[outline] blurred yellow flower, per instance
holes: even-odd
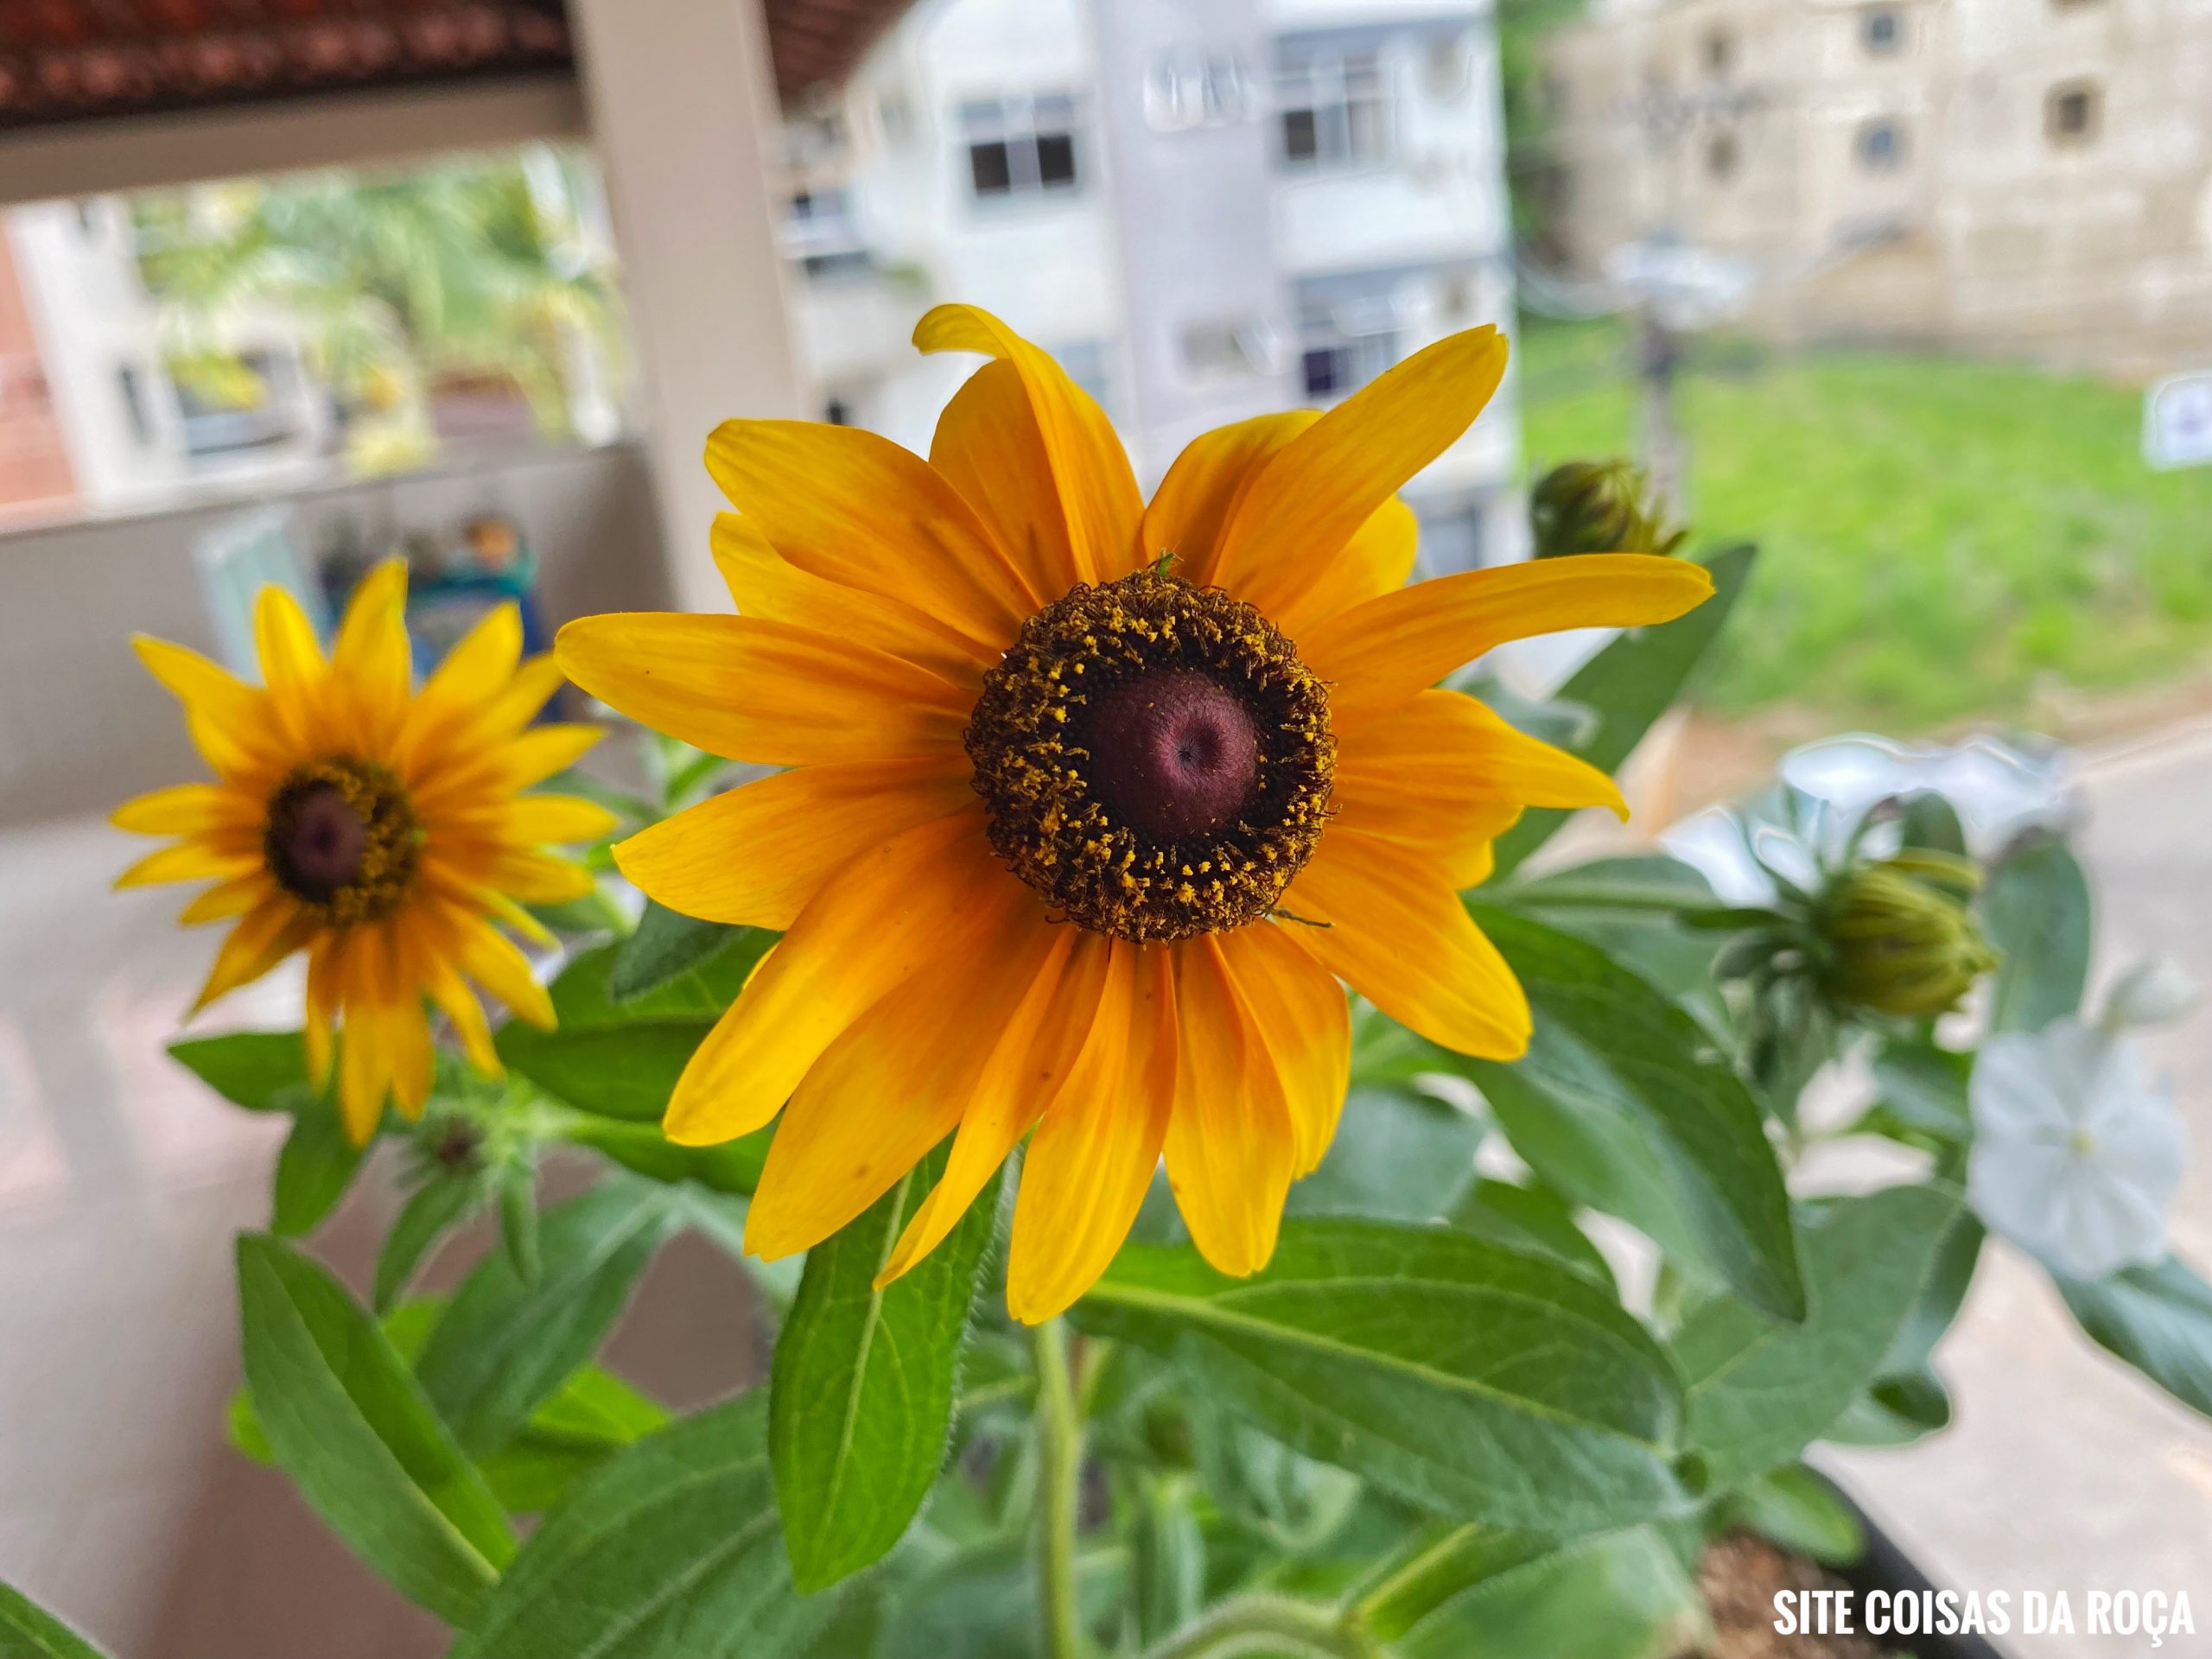
[[[181,785],[137,798],[112,816],[120,829],[176,839],[125,871],[117,886],[214,880],[181,913],[187,925],[235,918],[194,1009],[262,976],[297,950],[308,952],[306,1038],[315,1075],[327,1077],[335,1045],[342,1115],[352,1139],[365,1143],[390,1097],[409,1116],[419,1114],[431,1085],[432,1051],[424,998],[448,1016],[471,1061],[488,1073],[499,1069],[472,979],[525,1019],[550,1026],[553,1011],[524,958],[493,921],[543,937],[520,903],[569,899],[590,889],[588,872],[537,848],[603,836],[615,822],[601,806],[575,798],[518,792],[573,763],[599,734],[584,725],[529,726],[562,678],[550,655],[520,662],[521,622],[510,604],[480,620],[416,693],[403,614],[407,569],[396,559],[372,571],[351,601],[327,662],[298,603],[273,586],[259,594],[254,620],[265,688],[253,688],[189,649],[142,635],[134,644],[150,672],[182,702],[189,733],[217,781]]]
[[[1008,1262],[1011,1311],[1036,1322],[1072,1303],[1111,1261],[1162,1156],[1194,1242],[1219,1269],[1249,1274],[1270,1257],[1288,1182],[1315,1166],[1334,1135],[1350,1063],[1345,980],[1414,1031],[1464,1052],[1514,1057],[1530,1031],[1523,994],[1457,897],[1489,872],[1491,842],[1528,805],[1621,804],[1611,780],[1435,682],[1497,643],[1550,629],[1665,621],[1710,593],[1700,567],[1631,555],[1563,559],[1449,576],[1410,588],[1416,521],[1394,493],[1468,428],[1501,379],[1506,344],[1486,327],[1432,346],[1333,409],[1249,419],[1192,442],[1147,505],[1106,416],[1046,355],[982,311],[947,305],[922,320],[916,344],[989,356],[942,415],[927,461],[867,431],[810,423],[734,420],[712,435],[706,461],[738,512],[718,520],[714,549],[741,615],[606,615],[569,624],[556,650],[571,678],[644,723],[726,757],[792,768],[708,801],[620,844],[620,867],[656,899],[693,916],[787,931],[683,1073],[665,1118],[672,1140],[711,1144],[782,1119],[748,1219],[747,1246],[772,1259],[829,1236],[955,1130],[948,1166],[885,1263],[887,1281],[938,1243],[1032,1128]]]

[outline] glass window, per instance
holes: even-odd
[[[1371,316],[1348,319],[1338,307],[1308,310],[1300,319],[1300,354],[1303,390],[1308,398],[1330,401],[1354,391],[1398,361],[1399,338],[1395,321]]]
[[[1862,168],[1870,171],[1891,171],[1901,166],[1904,158],[1905,143],[1903,129],[1896,123],[1886,119],[1867,122],[1859,129],[1856,145],[1858,159]]]
[[[2046,134],[2053,143],[2073,145],[2088,143],[2098,136],[2101,120],[2101,91],[2094,84],[2079,81],[2053,87],[2046,100]]]
[[[1716,181],[1725,181],[1735,175],[1739,159],[1738,142],[1732,134],[1724,132],[1713,136],[1707,143],[1706,152],[1706,166],[1708,175]]]
[[[1234,124],[1249,118],[1252,105],[1250,79],[1244,60],[1232,53],[1188,51],[1160,54],[1148,67],[1143,88],[1146,124],[1155,132],[1173,132]]]
[[[1862,40],[1867,53],[1876,55],[1886,55],[1895,53],[1901,46],[1903,32],[1900,16],[1895,10],[1883,6],[1864,13],[1861,27]]]
[[[967,150],[970,191],[976,199],[998,199],[1075,189],[1079,184],[1081,169],[1076,136],[1077,111],[1073,97],[1062,93],[969,101],[960,105],[959,118]]]
[[[1278,96],[1283,156],[1287,162],[1302,167],[1369,165],[1386,159],[1391,148],[1391,130],[1385,79],[1374,54],[1310,56],[1286,65],[1279,81]]]

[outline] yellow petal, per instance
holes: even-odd
[[[260,859],[256,855],[225,850],[197,838],[163,848],[137,861],[117,878],[113,886],[118,890],[141,886],[214,878],[229,880],[260,868]]]
[[[323,683],[327,670],[313,627],[293,594],[272,583],[261,588],[253,608],[257,647],[273,714],[296,743],[305,744],[317,728]]]
[[[1060,1314],[1096,1281],[1125,1240],[1158,1166],[1173,1105],[1178,1054],[1172,948],[1115,940],[1104,992],[1099,1000],[1092,1036],[1061,1093],[1040,1119],[1024,1160],[1008,1257],[1008,1310],[1015,1319],[1033,1325]]]
[[[1167,552],[1174,556],[1173,569],[1198,586],[1216,585],[1222,531],[1243,493],[1276,452],[1320,417],[1319,410],[1301,410],[1255,417],[1206,431],[1190,442],[1169,467],[1144,512],[1141,537],[1141,555],[1148,560]]]
[[[594,841],[613,830],[620,820],[602,804],[579,798],[551,793],[516,796],[493,811],[507,839],[527,843],[572,843]]]
[[[971,378],[946,410],[931,446],[931,464],[996,523],[1004,545],[1022,551],[1051,575],[1040,600],[1057,598],[1074,581],[1109,580],[1135,568],[1142,501],[1125,451],[1104,411],[1050,357],[987,312],[968,305],[939,305],[920,319],[912,339],[922,352],[973,351],[1005,361],[1014,374],[988,367]],[[1050,493],[1034,486],[1039,460],[1046,467]]]
[[[391,1045],[385,1039],[381,1010],[347,1010],[339,1046],[338,1076],[341,1118],[349,1140],[356,1147],[365,1146],[376,1132],[389,1090]]]
[[[1341,737],[1351,719],[1397,704],[1499,644],[1549,632],[1591,626],[1637,626],[1668,621],[1701,603],[1713,591],[1712,575],[1702,567],[1682,560],[1637,554],[1598,554],[1529,562],[1439,577],[1367,601],[1323,623],[1298,642],[1306,664],[1332,685],[1332,717]]]
[[[435,1003],[448,1017],[468,1060],[480,1073],[493,1078],[502,1075],[502,1068],[481,1003],[460,975],[442,962],[433,961],[425,988]]]
[[[1003,912],[992,935],[969,951],[948,953],[868,1010],[828,1047],[800,1082],[779,1121],[747,1223],[746,1248],[769,1261],[810,1248],[843,1226],[883,1194],[958,1124],[1005,1025],[1052,948],[1052,932],[1039,906]]]
[[[965,757],[858,762],[788,771],[727,791],[647,829],[615,846],[614,859],[624,875],[661,904],[702,919],[785,929],[833,872],[870,848],[911,828],[964,810],[976,799]]]
[[[1254,418],[1211,431],[1191,442],[1171,467],[1147,510],[1141,539],[1147,556],[1173,551],[1178,571],[1197,585],[1222,585],[1223,532],[1229,519],[1274,456],[1321,417],[1318,411],[1304,410]],[[1294,639],[1335,613],[1403,586],[1414,568],[1419,526],[1412,510],[1394,497],[1383,501],[1338,549],[1301,541],[1289,556],[1314,562],[1310,581],[1277,609],[1265,610],[1270,620]]]
[[[680,1145],[713,1144],[751,1132],[772,1118],[815,1061],[853,1020],[925,965],[985,936],[1009,907],[1039,902],[989,852],[980,808],[914,829],[868,851],[832,878],[801,914],[691,1058],[671,1100],[664,1128]]]
[[[356,738],[374,752],[387,751],[397,734],[407,708],[412,680],[411,660],[404,622],[407,567],[404,559],[394,557],[379,563],[363,578],[347,604],[332,652],[332,666],[346,692],[357,723]]]
[[[954,487],[918,457],[878,435],[851,428],[789,421],[729,421],[716,429],[707,444],[707,468],[731,501],[791,565],[830,581],[878,593],[948,622],[966,638],[1002,648],[1042,600]]]
[[[1032,978],[1020,1005],[1007,1020],[976,1083],[940,1180],[911,1219],[875,1281],[879,1288],[900,1276],[936,1247],[963,1216],[1071,1072],[1089,1037],[1105,976],[1110,942],[1103,935],[1066,926],[1050,929],[1049,953]]]
[[[957,752],[974,700],[937,676],[897,658],[786,624],[735,616],[633,613],[588,617],[565,625],[556,641],[560,664],[580,686],[644,724],[717,754],[771,765],[800,765]]]
[[[209,974],[192,1007],[195,1014],[225,995],[264,976],[302,945],[315,931],[314,925],[302,917],[296,903],[288,897],[273,894],[246,913],[225,939]]]
[[[227,778],[283,766],[283,728],[270,711],[266,694],[238,680],[225,669],[194,651],[143,634],[132,638],[134,650],[156,679],[183,704],[188,730],[196,747],[218,772]]]
[[[180,925],[197,925],[242,914],[276,891],[266,872],[257,869],[245,875],[238,876],[200,893],[184,907],[179,916]]]
[[[397,749],[403,767],[428,745],[455,742],[462,730],[474,725],[485,709],[507,685],[521,660],[523,632],[518,607],[510,601],[498,606],[485,614],[450,648],[408,709]]]
[[[1213,580],[1271,617],[1281,616],[1322,581],[1338,553],[1396,491],[1462,435],[1486,404],[1502,378],[1506,362],[1506,341],[1492,327],[1450,335],[1383,372],[1282,446],[1243,492],[1222,531]]]
[[[1393,842],[1332,823],[1311,861],[1292,882],[1282,901],[1283,911],[1319,925],[1302,930],[1300,944],[1395,1020],[1447,1048],[1485,1058],[1512,1060],[1525,1052],[1531,1027],[1526,997],[1505,962],[1471,919],[1442,868]]]
[[[1349,1004],[1335,977],[1299,942],[1306,930],[1262,922],[1217,936],[1259,1048],[1280,1076],[1297,1152],[1293,1177],[1303,1177],[1318,1166],[1333,1138],[1348,1084],[1351,1047]]]
[[[528,1023],[550,1029],[556,1022],[549,995],[533,976],[528,961],[512,944],[484,922],[473,922],[461,931],[459,962],[463,971]]]
[[[977,640],[904,600],[832,581],[799,568],[779,554],[754,522],[734,512],[718,513],[712,531],[713,555],[740,613],[796,625],[865,645],[924,667],[964,688],[979,685],[982,670],[996,659],[1006,640]]]
[[[1206,935],[1177,946],[1175,968],[1180,1057],[1173,1117],[1165,1142],[1166,1166],[1179,1209],[1199,1252],[1220,1272],[1243,1277],[1264,1267],[1273,1250],[1298,1148],[1281,1081],[1251,1025],[1217,936]]]
[[[250,797],[213,784],[185,784],[152,791],[125,803],[111,814],[110,822],[119,830],[150,836],[188,836],[226,828],[250,827],[258,823],[263,808]]]

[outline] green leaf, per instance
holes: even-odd
[[[1481,1527],[1429,1528],[1382,1571],[1357,1604],[1360,1629],[1398,1659],[1529,1659],[1529,1656],[1573,1656],[1573,1659],[1638,1659],[1703,1648],[1694,1641],[1702,1624],[1702,1602],[1684,1562],[1681,1543],[1658,1527],[1644,1525],[1592,1536],[1569,1538]]]
[[[515,1548],[503,1510],[436,1414],[386,1336],[323,1268],[272,1236],[245,1235],[238,1245],[245,1377],[270,1452],[310,1504],[350,1548],[404,1593],[451,1624],[464,1624]]]
[[[1996,866],[1981,901],[1983,927],[2002,956],[1991,1000],[1991,1028],[1994,1031],[2039,1031],[2055,1019],[2076,1013],[2081,1007],[2087,979],[2091,942],[2092,907],[2088,881],[2077,861],[2062,841],[2048,836],[2033,840]]]
[[[372,1305],[379,1315],[388,1313],[406,1292],[422,1264],[442,1237],[467,1219],[482,1200],[482,1189],[474,1176],[435,1175],[412,1193],[394,1221],[379,1251],[373,1282]]]
[[[640,1440],[577,1484],[523,1550],[448,1656],[454,1659],[771,1659],[801,1649],[836,1607],[832,1597],[802,1601],[791,1581],[773,1502],[766,1447],[766,1402],[757,1392],[689,1418]]]
[[[1607,773],[1618,770],[1659,717],[1675,701],[1728,620],[1752,566],[1755,549],[1739,545],[1717,553],[1707,562],[1716,586],[1713,598],[1670,624],[1625,632],[1610,643],[1571,677],[1557,694],[1559,701],[1586,706],[1597,716],[1589,735],[1573,752]],[[1551,837],[1571,815],[1558,809],[1531,809],[1494,844],[1496,878],[1504,878]]]
[[[764,1165],[772,1128],[719,1145],[706,1147],[678,1146],[668,1141],[658,1122],[634,1122],[575,1112],[562,1120],[559,1131],[563,1140],[591,1148],[634,1173],[664,1183],[692,1181],[717,1192],[748,1196],[755,1188]]]
[[[1931,1186],[1897,1186],[1861,1197],[1807,1207],[1802,1220],[1810,1309],[1801,1325],[1783,1325],[1739,1300],[1717,1296],[1691,1312],[1673,1344],[1689,1401],[1688,1442],[1703,1465],[1709,1491],[1724,1491],[1796,1457],[1833,1425],[1874,1377],[1923,1289],[1939,1245],[1960,1213],[1955,1195]]]
[[[353,1146],[346,1134],[334,1096],[303,1097],[277,1160],[274,1177],[270,1230],[282,1236],[302,1236],[313,1231],[327,1216],[349,1187],[362,1161],[362,1150]]]
[[[1770,1471],[1732,1496],[1725,1511],[1731,1524],[1745,1526],[1783,1548],[1834,1567],[1849,1567],[1863,1557],[1867,1540],[1858,1516],[1822,1478],[1800,1463]]]
[[[1653,853],[1600,859],[1484,891],[1485,899],[1515,909],[1587,909],[1652,912],[1663,914],[1686,911],[1702,913],[1719,903],[1707,878],[1693,867],[1664,854]]]
[[[1296,1555],[1314,1549],[1342,1525],[1362,1491],[1360,1481],[1347,1471],[1298,1452],[1238,1415],[1227,1405],[1202,1396],[1192,1402],[1190,1418],[1199,1473],[1207,1494],[1225,1516],[1280,1554]]]
[[[797,1298],[776,1347],[771,1385],[771,1441],[777,1496],[794,1576],[802,1592],[817,1592],[880,1558],[902,1536],[938,1477],[947,1448],[962,1347],[996,1208],[995,1178],[938,1248],[896,1281],[879,1290],[873,1284],[908,1220],[926,1197],[945,1160],[942,1148],[914,1168],[856,1220],[809,1252]]]
[[[1614,1282],[1611,1265],[1575,1221],[1573,1207],[1556,1194],[1542,1189],[1484,1178],[1474,1183],[1446,1219],[1453,1229],[1508,1248],[1551,1255],[1610,1287]]]
[[[744,930],[742,938],[629,1002],[617,1002],[608,983],[621,946],[613,943],[582,954],[569,964],[550,988],[558,1027],[548,1030],[510,1020],[498,1033],[494,1044],[507,1066],[557,1099],[580,1110],[633,1122],[657,1122],[684,1065],[774,938],[758,930]]]
[[[502,1247],[516,1278],[526,1286],[536,1282],[542,1267],[539,1215],[536,1205],[537,1178],[534,1163],[524,1160],[510,1165],[499,1173],[497,1190]]]
[[[1347,1094],[1340,1130],[1315,1172],[1290,1187],[1285,1213],[1302,1216],[1343,1215],[1394,1220],[1429,1221],[1445,1214],[1474,1179],[1474,1156],[1485,1130],[1480,1120],[1407,1084],[1354,1082]]]
[[[1630,1221],[1684,1266],[1699,1266],[1749,1301],[1785,1319],[1803,1313],[1804,1294],[1782,1176],[1757,1103],[1706,1033],[1687,1012],[1593,946],[1522,916],[1483,907],[1475,913],[1527,990],[1535,1013],[1535,1035],[1526,1057],[1511,1064],[1468,1059],[1459,1063],[1484,1091],[1516,1150],[1567,1198]]]
[[[626,1180],[612,1181],[544,1212],[540,1230],[542,1267],[536,1279],[525,1283],[505,1253],[488,1254],[455,1294],[429,1335],[416,1367],[424,1389],[453,1428],[457,1442],[474,1453],[487,1452],[505,1441],[565,1380],[591,1357],[624,1308],[633,1286],[671,1224],[671,1208],[659,1191]]]
[[[506,1444],[479,1460],[493,1491],[511,1513],[541,1513],[555,1507],[575,1482],[603,1464],[611,1454],[671,1421],[670,1412],[609,1372],[589,1364],[569,1377],[558,1392],[536,1411],[524,1428]]]
[[[1874,1080],[1879,1093],[1879,1104],[1899,1125],[1947,1143],[1961,1143],[1971,1136],[1972,1126],[1967,1101],[1967,1083],[1974,1056],[1942,1048],[1929,1040],[1894,1040],[1885,1046],[1874,1065]]]
[[[293,1111],[311,1090],[301,1033],[249,1031],[178,1041],[169,1046],[168,1053],[232,1103],[252,1111]]]
[[[2073,1315],[2089,1338],[2196,1412],[2212,1417],[2212,1287],[2178,1258],[2169,1256],[2155,1265],[2133,1267],[2097,1282],[2058,1279],[2056,1283]]]
[[[1268,1268],[1242,1281],[1215,1273],[1189,1247],[1127,1247],[1072,1315],[1083,1328],[1173,1355],[1196,1382],[1300,1452],[1343,1465],[1411,1499],[1455,1516],[1504,1526],[1592,1529],[1643,1518],[1681,1502],[1667,1459],[1680,1421],[1676,1385],[1663,1352],[1608,1294],[1571,1268],[1446,1231],[1346,1220],[1290,1221]]]
[[[52,1615],[36,1606],[17,1591],[0,1582],[0,1659],[103,1659],[101,1652]]]
[[[757,931],[692,918],[649,899],[635,931],[617,946],[607,982],[608,995],[616,1004],[626,1004],[665,986]]]

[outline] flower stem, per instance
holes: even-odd
[[[1365,1659],[1371,1651],[1340,1610],[1262,1592],[1251,1592],[1224,1600],[1145,1653],[1141,1659],[1230,1659],[1236,1655],[1298,1655],[1300,1659]]]
[[[1041,1455],[1037,1519],[1039,1535],[1039,1564],[1040,1599],[1048,1659],[1081,1659],[1082,1648],[1076,1567],[1076,1540],[1083,1435],[1069,1365],[1065,1326],[1053,1319],[1034,1326],[1031,1334],[1038,1386],[1034,1411]]]

